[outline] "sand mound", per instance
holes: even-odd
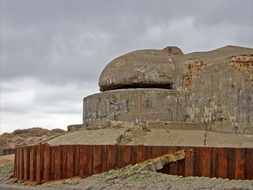
[[[15,130],[14,132],[10,133],[5,133],[1,135],[0,136],[0,148],[13,148],[17,146],[23,146],[33,144],[50,139],[51,138],[59,135],[64,133],[66,131],[59,129],[55,129],[51,130],[40,128],[29,128],[31,129]]]

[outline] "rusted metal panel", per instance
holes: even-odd
[[[101,167],[102,163],[102,158],[101,160],[102,154],[102,146],[100,145],[95,145],[97,146],[93,146],[93,164],[92,168],[93,168],[92,174],[96,174],[101,172],[102,171]]]
[[[203,176],[207,177],[211,176],[211,155],[212,149],[210,148],[200,148],[200,158],[201,156],[200,163],[200,175]]]
[[[227,168],[227,177],[225,178],[231,179],[235,179],[235,162],[236,162],[235,158],[236,160],[235,155],[235,149],[233,148],[234,149],[229,148],[225,148],[224,151],[226,151],[227,157],[227,163],[228,161]]]
[[[245,175],[245,179],[253,179],[253,148],[249,149],[244,150],[246,151],[245,154],[245,162],[244,167]]]
[[[101,154],[101,161],[102,159],[101,166],[101,172],[107,171],[106,167],[107,169],[107,162],[106,164],[107,155],[106,157],[107,153],[107,146],[103,146],[105,145],[101,146],[102,150],[100,151],[102,151]]]
[[[176,162],[178,162],[178,174],[176,175],[184,176],[185,170],[184,172],[185,166],[185,161],[184,160],[180,160]]]
[[[93,146],[91,145],[86,145],[88,146],[87,159],[87,176],[93,175],[92,174],[93,170]]]
[[[217,148],[212,148],[211,157],[211,163],[210,165],[211,169],[211,173],[210,177],[214,177],[218,176],[217,168],[218,164],[218,157]]]
[[[194,174],[194,152],[193,148],[187,148],[185,152],[185,172],[184,176],[193,176]]]
[[[43,178],[43,182],[45,182],[49,181],[50,177],[50,171],[51,167],[50,166],[51,161],[50,157],[51,159],[50,151],[50,147],[49,145],[45,145],[44,148],[44,167],[43,169],[44,173]]]
[[[198,147],[196,148],[194,148],[194,156],[193,160],[194,164],[194,176],[200,176],[200,148]]]
[[[141,145],[137,146],[137,156],[136,154],[137,158],[137,162],[143,162],[144,161],[146,157],[145,153],[145,149],[144,145]]]
[[[79,153],[79,145],[73,145],[74,151],[74,157],[73,162],[74,160],[74,176],[78,176],[79,174],[79,160],[80,162]]]
[[[127,164],[131,163],[131,146],[122,146],[122,164],[125,165],[129,165]]]
[[[228,162],[228,157],[226,149],[217,149],[218,155],[218,166],[217,171],[218,169],[218,176],[216,177],[223,178],[227,178],[227,174]]]
[[[110,158],[109,158],[112,153],[110,151],[111,148],[109,147],[112,145],[105,145],[105,149],[106,153],[105,152],[104,158],[105,164],[104,162],[105,167],[104,165],[105,171],[107,171],[111,168],[113,167],[109,165],[112,164],[110,162]]]
[[[61,149],[62,147],[60,146],[58,146],[54,148],[55,159],[54,162],[55,162],[54,167],[55,165],[54,172],[54,179],[59,180],[57,179],[61,179],[61,166],[65,167],[66,170],[66,166],[63,165],[61,161],[62,156],[61,153]]]
[[[82,178],[87,176],[87,162],[88,150],[88,146],[86,145],[80,145],[79,148],[79,167],[80,165],[79,170],[79,176],[82,177]]]
[[[15,148],[17,149],[17,178],[20,179],[20,159],[21,161],[20,154],[20,147]]]
[[[107,170],[114,169],[117,167],[116,164],[116,146],[112,145],[108,145],[107,148]]]
[[[92,175],[93,169],[93,145],[87,145],[87,155],[86,160],[87,160],[86,164],[87,162],[86,167],[86,176],[88,176]]]
[[[116,156],[115,154],[116,158],[116,168],[121,168],[123,165],[122,157],[123,159],[122,152],[122,147],[125,145],[116,145]]]
[[[145,146],[145,151],[146,159],[150,159],[151,158],[152,150],[151,146]]]
[[[42,178],[41,174],[42,166],[42,157],[43,153],[42,155],[43,152],[42,147],[41,145],[37,145],[36,148],[36,181],[37,183],[41,183]]]
[[[26,182],[29,178],[29,156],[30,150],[29,152],[29,147],[25,147],[23,148],[24,152],[24,179]]]
[[[181,149],[185,149],[185,159],[174,163],[171,163],[167,166],[165,165],[161,172],[172,174],[190,176],[199,176],[218,177],[234,179],[252,179],[253,155],[253,149],[236,149],[232,148],[184,147],[154,146],[148,146],[110,145],[63,145],[55,147],[50,147],[47,145],[36,145],[38,146],[26,147],[17,147],[15,151],[15,174],[19,180],[27,180],[39,182],[45,182],[52,179],[55,180],[75,176],[86,177],[93,174],[121,167],[164,155],[165,154],[172,153]]]
[[[152,154],[151,158],[155,158],[161,156],[163,153],[163,147],[161,146],[157,146],[154,148],[153,146],[152,151],[151,156]]]
[[[61,180],[63,178],[67,178],[67,147],[71,145],[60,145],[60,150],[61,154],[60,158],[61,162],[61,171],[60,176]]]
[[[22,180],[22,159],[21,155],[22,147],[18,147],[19,156],[18,165],[18,179],[21,180]]]
[[[20,155],[19,166],[19,178],[20,180],[24,180],[24,147],[20,147],[20,152],[19,157]]]
[[[235,179],[244,179],[244,172],[245,174],[244,170],[245,156],[245,149],[241,148],[236,148],[235,151]]]
[[[66,166],[66,177],[69,178],[73,177],[74,175],[74,152],[73,147],[74,149],[73,145],[67,145],[66,148],[66,163],[67,161]]]
[[[31,146],[30,149],[30,172],[29,172],[30,174],[29,179],[30,181],[34,181],[36,178],[36,148],[35,146]]]
[[[15,177],[18,178],[19,176],[18,177],[19,173],[19,161],[20,157],[19,156],[19,151],[17,146],[15,149],[15,162],[14,167],[17,167],[15,168],[14,169],[15,173]]]
[[[133,164],[137,163],[137,153],[138,149],[137,151],[137,146],[131,146],[131,159],[130,163]]]
[[[50,166],[51,166],[50,173],[50,179],[55,179],[55,156],[56,148],[57,147],[54,146],[50,147],[50,154],[51,156],[50,163],[51,161]]]

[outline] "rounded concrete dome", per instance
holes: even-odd
[[[113,60],[105,67],[100,76],[99,81],[100,90],[103,91],[115,89],[130,88],[139,88],[137,87],[146,88],[171,88],[175,78],[174,74],[175,66],[171,58],[172,54],[165,50],[137,50],[139,51],[134,51],[121,56]]]

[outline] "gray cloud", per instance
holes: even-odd
[[[170,44],[178,45],[187,52],[197,50],[213,48],[230,43],[246,45],[251,45],[253,41],[251,37],[253,33],[251,22],[253,14],[249,7],[253,7],[251,1],[218,1],[149,1],[145,3],[141,1],[103,1],[99,2],[95,1],[30,1],[26,0],[20,1],[4,1],[2,3],[2,37],[3,77],[20,77],[28,75],[52,82],[64,82],[72,80],[97,80],[100,71],[106,63],[119,54],[139,48],[161,48]]]
[[[81,101],[82,97],[98,91],[97,80],[102,69],[112,59],[120,55],[136,49],[153,48],[161,49],[169,45],[175,45],[179,47],[186,53],[193,51],[206,51],[230,44],[253,47],[253,27],[252,22],[253,14],[252,10],[253,4],[252,0],[244,0],[242,4],[241,0],[220,0],[208,1],[198,0],[166,1],[162,0],[138,1],[131,0],[125,1],[110,0],[106,1],[89,1],[77,0],[73,1],[63,0],[46,0],[42,1],[36,0],[1,0],[0,21],[0,36],[1,46],[0,57],[1,63],[0,68],[1,76],[1,118],[6,121],[0,123],[5,128],[12,124],[12,129],[19,126],[7,118],[21,118],[20,114],[30,114],[36,109],[36,117],[33,113],[30,119],[42,118],[50,118],[50,113],[54,113],[54,119],[60,118],[61,114],[72,112],[75,118],[81,117]],[[28,118],[23,127],[30,127]],[[20,102],[15,100],[15,95],[20,97]],[[52,121],[48,119],[46,123]],[[59,126],[64,124],[60,122]]]

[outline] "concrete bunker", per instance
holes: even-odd
[[[190,123],[197,125],[201,125],[203,129],[226,132],[253,134],[253,122],[252,117],[253,113],[252,62],[253,49],[234,46],[228,46],[211,51],[205,52],[196,52],[185,54],[177,47],[171,46],[160,50],[150,49],[134,51],[123,55],[109,62],[103,70],[99,78],[99,85],[101,92],[84,98],[83,101],[83,124],[90,127],[98,125],[107,126],[112,121],[139,122],[169,122],[185,124]]]
[[[142,121],[179,121],[182,119],[181,110],[178,104],[178,95],[177,90],[173,89],[175,80],[175,71],[176,67],[172,57],[183,53],[179,48],[173,47],[169,47],[162,50],[140,50],[131,52],[121,56],[111,61],[103,70],[99,78],[99,86],[102,93],[95,94],[84,98],[83,109],[84,113],[83,122],[87,125],[95,125],[93,124],[104,125],[108,122],[115,121],[137,122]]]
[[[166,53],[168,52],[164,50],[137,50],[139,51],[134,51],[121,56],[111,61],[104,69],[101,74],[99,78],[99,86],[101,91],[104,91],[128,88],[157,88],[172,89],[173,85],[175,81],[175,69],[176,67],[174,62],[171,57],[175,54]]]

